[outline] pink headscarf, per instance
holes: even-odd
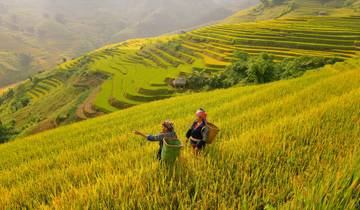
[[[204,109],[200,108],[196,113],[196,116],[201,118],[206,121],[207,115],[206,111]]]

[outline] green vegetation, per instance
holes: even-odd
[[[10,139],[14,137],[16,133],[14,129],[14,125],[9,125],[11,126],[5,125],[0,121],[0,144],[3,143],[7,142]]]
[[[304,56],[293,59],[289,59],[289,58],[282,61],[281,66],[280,75],[281,79],[294,78],[303,75],[305,71],[312,69],[316,69],[324,66],[327,65],[342,61],[341,59],[337,58],[331,58],[313,57],[309,57]]]
[[[238,60],[229,66],[225,71],[218,73],[212,73],[207,70],[198,71],[186,77],[187,83],[186,87],[190,89],[204,89],[206,90],[220,88],[227,88],[239,84],[259,84],[271,82],[283,79],[295,78],[303,75],[306,71],[322,67],[328,64],[333,64],[342,60],[341,59],[333,58],[311,57],[303,56],[295,58],[289,58],[285,59],[280,63],[276,63],[273,57],[266,54],[261,54],[258,56],[250,56],[246,53],[236,52],[235,55]]]
[[[26,82],[6,91],[0,98],[0,119],[6,124],[14,122],[15,129],[22,135],[26,135],[50,129],[55,127],[61,125],[76,121],[75,111],[92,91],[104,81],[103,75],[82,74],[85,70],[80,65],[76,65],[77,73],[72,70],[63,71],[55,70],[51,72],[40,74],[31,78]]]
[[[189,209],[221,209],[225,208],[248,209],[358,209],[360,192],[359,138],[360,134],[360,60],[350,60],[344,63],[327,66],[320,70],[306,73],[303,77],[261,85],[241,87],[189,95],[141,105],[102,117],[64,127],[48,132],[0,145],[0,206],[11,209],[28,208],[32,209],[51,208],[67,209],[86,208],[165,209],[169,207]],[[170,169],[158,163],[156,156],[157,145],[144,142],[131,134],[132,130],[139,128],[153,132],[159,131],[161,121],[168,118],[173,120],[180,138],[194,119],[193,113],[201,105],[208,110],[210,120],[220,127],[221,131],[216,142],[205,150],[201,156],[195,158],[188,147],[183,150],[181,158],[174,168]]]
[[[350,19],[333,17],[313,17],[309,18],[303,18],[267,21],[254,24],[220,24],[201,28],[183,35],[177,35],[144,40],[133,40],[105,48],[88,55],[94,60],[89,69],[103,71],[113,75],[103,86],[94,104],[99,110],[110,112],[117,108],[123,108],[149,101],[166,98],[172,95],[167,93],[176,91],[169,86],[165,86],[170,82],[165,78],[175,78],[182,74],[191,74],[194,69],[199,70],[223,71],[232,63],[238,60],[234,52],[241,51],[255,56],[264,52],[270,55],[277,62],[303,56],[322,57],[330,60],[335,57],[346,59],[356,56],[357,48],[355,44],[360,28],[349,26],[358,23],[359,19],[355,18]],[[295,73],[287,71],[288,77]],[[152,84],[161,84],[158,88]],[[140,73],[145,80],[138,77]],[[336,32],[331,28],[337,27]],[[322,65],[313,65],[317,68]],[[302,71],[298,71],[300,76]],[[143,89],[148,90],[144,93]],[[160,90],[164,90],[163,94]]]

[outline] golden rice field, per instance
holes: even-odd
[[[0,145],[0,209],[226,209],[359,209],[360,187],[360,144],[360,60],[353,60],[326,67],[318,71],[309,72],[301,78],[254,86],[241,87],[183,96],[140,105],[105,116],[53,130]],[[222,129],[215,144],[208,146],[200,156],[194,156],[188,148],[183,149],[180,159],[173,168],[160,164],[156,159],[157,144],[147,142],[132,135],[131,130],[138,129],[154,133],[160,130],[160,121],[170,118],[174,121],[178,133],[182,141],[185,132],[192,122],[194,110],[202,106],[209,112],[209,119]]]

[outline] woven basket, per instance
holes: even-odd
[[[207,126],[209,130],[208,136],[208,140],[207,143],[210,144],[214,142],[216,138],[216,137],[220,130],[217,126],[213,124],[208,122],[207,125]]]

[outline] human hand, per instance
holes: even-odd
[[[141,132],[136,130],[132,132],[136,135],[141,135]]]

